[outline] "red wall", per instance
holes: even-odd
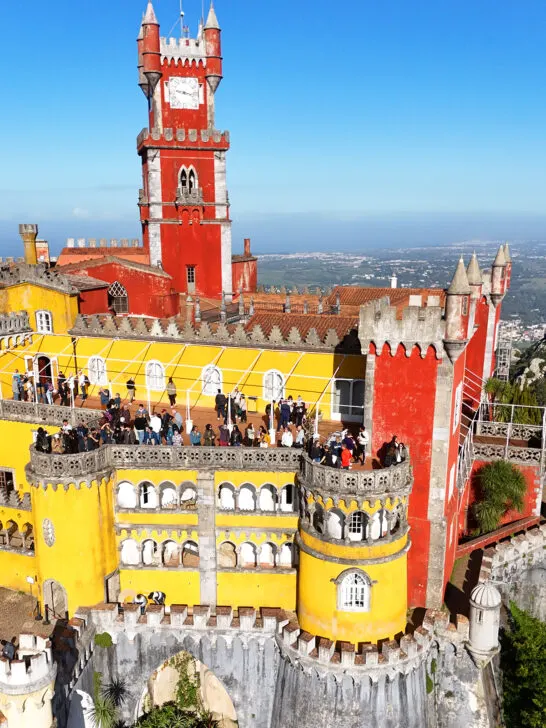
[[[118,280],[127,290],[129,302],[129,313],[135,314],[166,318],[179,314],[179,295],[173,292],[172,281],[168,277],[124,267],[118,264],[106,262],[102,265],[97,265],[86,269],[84,264],[77,270],[78,274],[85,274],[112,283]],[[95,292],[86,292],[81,295],[80,313],[86,314],[107,313],[108,309],[106,289],[101,297],[94,295],[88,295]]]
[[[258,274],[256,258],[248,258],[250,259],[233,260],[232,265],[232,271],[233,289],[234,293],[238,293],[241,288],[244,293],[251,293],[256,291],[257,287],[257,280]]]
[[[413,491],[410,497],[409,518],[412,545],[408,557],[408,603],[413,606],[424,605],[426,601],[427,574],[429,545],[429,534],[428,509],[435,400],[438,363],[434,349],[429,347],[426,357],[422,359],[418,348],[414,347],[410,358],[406,357],[405,349],[400,345],[393,357],[386,343],[381,354],[377,357],[375,371],[372,444],[374,455],[395,433],[400,441],[409,444],[414,475]],[[372,344],[370,353],[375,353],[375,348]]]

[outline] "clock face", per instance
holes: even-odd
[[[195,78],[172,78],[169,82],[169,88],[170,106],[174,109],[186,109],[195,110],[199,109],[199,81]]]

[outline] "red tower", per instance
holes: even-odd
[[[231,221],[226,179],[226,154],[229,148],[229,135],[215,130],[215,94],[222,78],[221,31],[212,2],[206,23],[200,22],[197,38],[161,38],[157,18],[149,1],[138,39],[139,67],[139,83],[149,102],[149,128],[142,131],[138,138],[138,152],[142,159],[143,183],[139,202],[144,244],[149,253],[151,265],[158,265],[171,275],[176,291],[218,298],[224,293],[229,301],[233,293]]]

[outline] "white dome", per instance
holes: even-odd
[[[501,604],[501,595],[495,586],[489,582],[485,582],[477,585],[473,590],[470,598],[472,603],[477,607],[483,609],[491,609],[498,608]]]

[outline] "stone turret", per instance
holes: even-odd
[[[472,291],[467,275],[463,258],[461,257],[452,281],[447,291],[446,310],[446,333],[444,343],[444,347],[450,359],[454,363],[465,348],[468,340],[469,298]]]
[[[470,604],[470,620],[469,649],[474,657],[481,662],[489,660],[498,650],[498,641],[500,620],[501,596],[499,592],[491,582],[485,582],[477,585],[471,593]]]
[[[498,249],[497,254],[492,266],[491,281],[491,300],[496,307],[503,299],[506,289],[506,265],[505,250],[503,244]]]
[[[53,661],[50,641],[33,635],[21,634],[19,640],[19,646],[14,659],[10,661],[4,657],[0,658],[0,710],[7,721],[9,728],[49,728],[53,725],[52,700],[57,667]]]

